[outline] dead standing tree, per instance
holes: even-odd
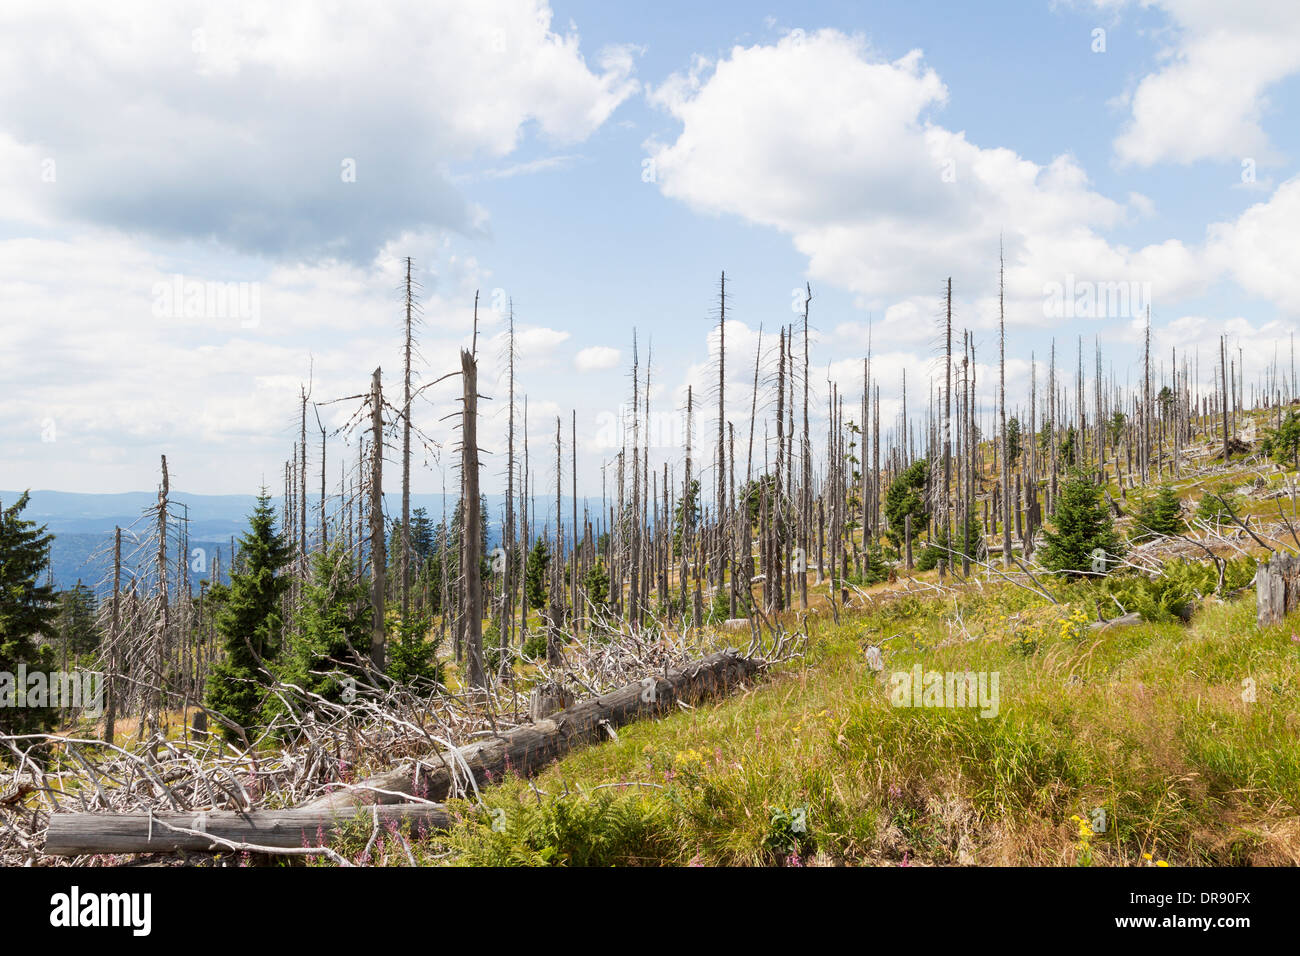
[[[463,580],[466,620],[466,646],[470,685],[476,688],[486,688],[487,682],[483,660],[482,629],[483,608],[481,570],[481,525],[479,463],[477,437],[477,362],[471,350],[461,350],[462,399],[461,436],[461,464],[464,493],[462,502]]]
[[[374,668],[382,673],[385,667],[386,631],[384,608],[387,556],[384,522],[382,475],[383,464],[384,432],[381,367],[374,369],[369,403],[370,412],[372,456],[371,460],[369,518],[371,572],[371,608],[372,614],[370,656]]]

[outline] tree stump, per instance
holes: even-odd
[[[1256,576],[1257,602],[1257,624],[1262,628],[1280,623],[1284,616],[1300,606],[1300,558],[1289,555],[1274,555],[1271,560],[1260,564]]]
[[[530,694],[529,713],[533,721],[537,722],[549,716],[570,706],[574,701],[574,695],[569,691],[557,683],[543,683],[533,687]]]

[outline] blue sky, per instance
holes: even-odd
[[[161,453],[181,489],[236,494],[278,482],[295,437],[298,388],[310,375],[317,400],[357,394],[380,363],[390,389],[397,385],[400,256],[413,255],[424,295],[423,380],[452,369],[478,289],[488,449],[503,453],[502,304],[512,302],[520,332],[519,395],[527,394],[535,454],[577,410],[581,493],[599,493],[599,466],[613,455],[609,425],[629,396],[632,331],[653,356],[654,409],[678,419],[688,385],[710,397],[719,271],[728,272],[728,415],[744,435],[756,337],[792,320],[792,291],[811,281],[816,421],[833,380],[855,410],[869,320],[888,428],[904,368],[921,411],[943,279],[953,275],[957,323],[974,330],[982,364],[995,354],[998,237],[1006,245],[1009,400],[1027,403],[1029,351],[1042,358],[1055,335],[1070,367],[1077,336],[1099,340],[1119,382],[1133,374],[1141,318],[1123,309],[1064,319],[1044,307],[1052,283],[1125,284],[1150,302],[1156,349],[1200,351],[1203,380],[1220,333],[1239,346],[1252,380],[1288,342],[1300,311],[1299,123],[1300,15],[1292,5],[1172,0],[949,5],[935,3],[625,4],[496,0],[480,3],[381,4],[366,15],[342,5],[8,5],[0,15],[0,372],[1,486],[111,492],[153,488]],[[450,443],[455,383],[431,389],[416,418],[432,442]],[[243,288],[245,313],[204,304],[191,315],[167,298],[175,275],[183,289]],[[439,491],[446,453],[418,461],[416,490]],[[654,457],[680,468],[680,429],[664,421]],[[328,429],[346,427],[355,402],[321,409]],[[332,436],[329,473],[356,454]]]

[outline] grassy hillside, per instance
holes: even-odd
[[[509,778],[485,793],[481,804],[460,802],[464,821],[452,835],[412,841],[418,861],[463,864],[1038,864],[1174,865],[1300,863],[1300,640],[1289,625],[1260,632],[1255,626],[1253,593],[1230,601],[1206,600],[1187,625],[1175,622],[1092,628],[1104,596],[1099,584],[1054,585],[1057,604],[1011,585],[970,587],[950,596],[876,595],[876,607],[833,622],[824,613],[808,615],[809,655],[733,700],[622,729],[617,740],[572,754],[530,782]],[[890,674],[918,665],[926,670],[998,672],[997,716],[981,717],[974,708],[892,706]],[[373,862],[409,863],[392,838],[372,846]],[[882,646],[883,671],[872,670],[867,648]],[[359,834],[342,848],[358,851],[366,834]]]

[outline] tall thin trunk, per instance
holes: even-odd
[[[477,436],[477,364],[474,356],[469,350],[461,350],[463,393],[461,459],[464,494],[462,502],[463,530],[463,562],[461,570],[464,581],[464,599],[466,622],[465,634],[469,683],[476,688],[486,688],[487,683],[483,660],[482,631],[482,583],[481,579],[482,543],[479,469]]]
[[[381,370],[378,366],[373,373],[370,401],[371,407],[371,456],[369,512],[371,583],[371,634],[370,655],[373,666],[380,671],[385,669],[386,629],[384,614],[387,554],[382,499],[383,490],[382,477],[384,440],[383,435],[383,403],[381,381]]]

